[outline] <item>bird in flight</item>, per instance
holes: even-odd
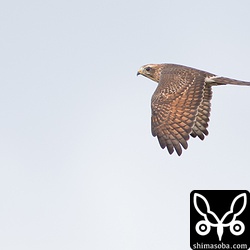
[[[172,154],[175,150],[179,157],[182,153],[182,148],[187,149],[189,136],[198,137],[202,140],[208,135],[208,130],[207,130],[211,108],[212,86],[223,85],[229,84],[234,85],[250,86],[250,82],[241,81],[219,76],[200,70],[185,66],[174,64],[148,64],[143,66],[138,70],[137,75],[142,75],[158,83],[158,85],[151,99],[151,110],[152,108],[151,125],[152,135],[157,137],[162,148],[167,148],[169,153]]]

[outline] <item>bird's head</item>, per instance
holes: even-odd
[[[152,80],[157,82],[158,83],[159,81],[161,68],[162,68],[160,64],[148,64],[143,66],[138,70],[137,75],[142,75]]]

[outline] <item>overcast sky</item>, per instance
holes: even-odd
[[[26,1],[8,0],[0,4],[0,202],[0,249],[7,250],[144,250],[189,249],[189,195],[192,190],[203,189],[250,189],[250,132],[250,87],[224,86],[213,88],[212,110],[208,137],[204,140],[190,139],[188,148],[181,157],[161,149],[156,138],[151,136],[150,119],[151,113],[150,100],[157,84],[143,77],[136,77],[137,70],[143,65],[149,63],[178,63],[202,69],[216,74],[243,80],[250,80],[250,2],[246,0],[234,1],[222,0],[210,1],[161,0],[95,1],[65,0]]]

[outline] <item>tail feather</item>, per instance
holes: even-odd
[[[228,84],[233,85],[250,86],[250,82],[242,81],[237,80],[229,78],[218,76],[214,76],[212,77],[207,77],[205,81],[207,83],[209,83],[213,85],[224,85]]]

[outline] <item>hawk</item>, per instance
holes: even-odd
[[[174,64],[148,64],[143,66],[138,70],[137,75],[142,75],[158,83],[158,85],[151,99],[151,107],[152,111],[151,122],[152,135],[158,138],[161,148],[167,148],[169,153],[172,154],[175,150],[179,157],[182,153],[182,148],[187,149],[190,135],[193,137],[199,137],[202,141],[208,134],[208,130],[207,130],[211,108],[212,86],[223,85],[229,84],[234,85],[250,86],[250,82],[240,81],[220,76],[190,67]]]

